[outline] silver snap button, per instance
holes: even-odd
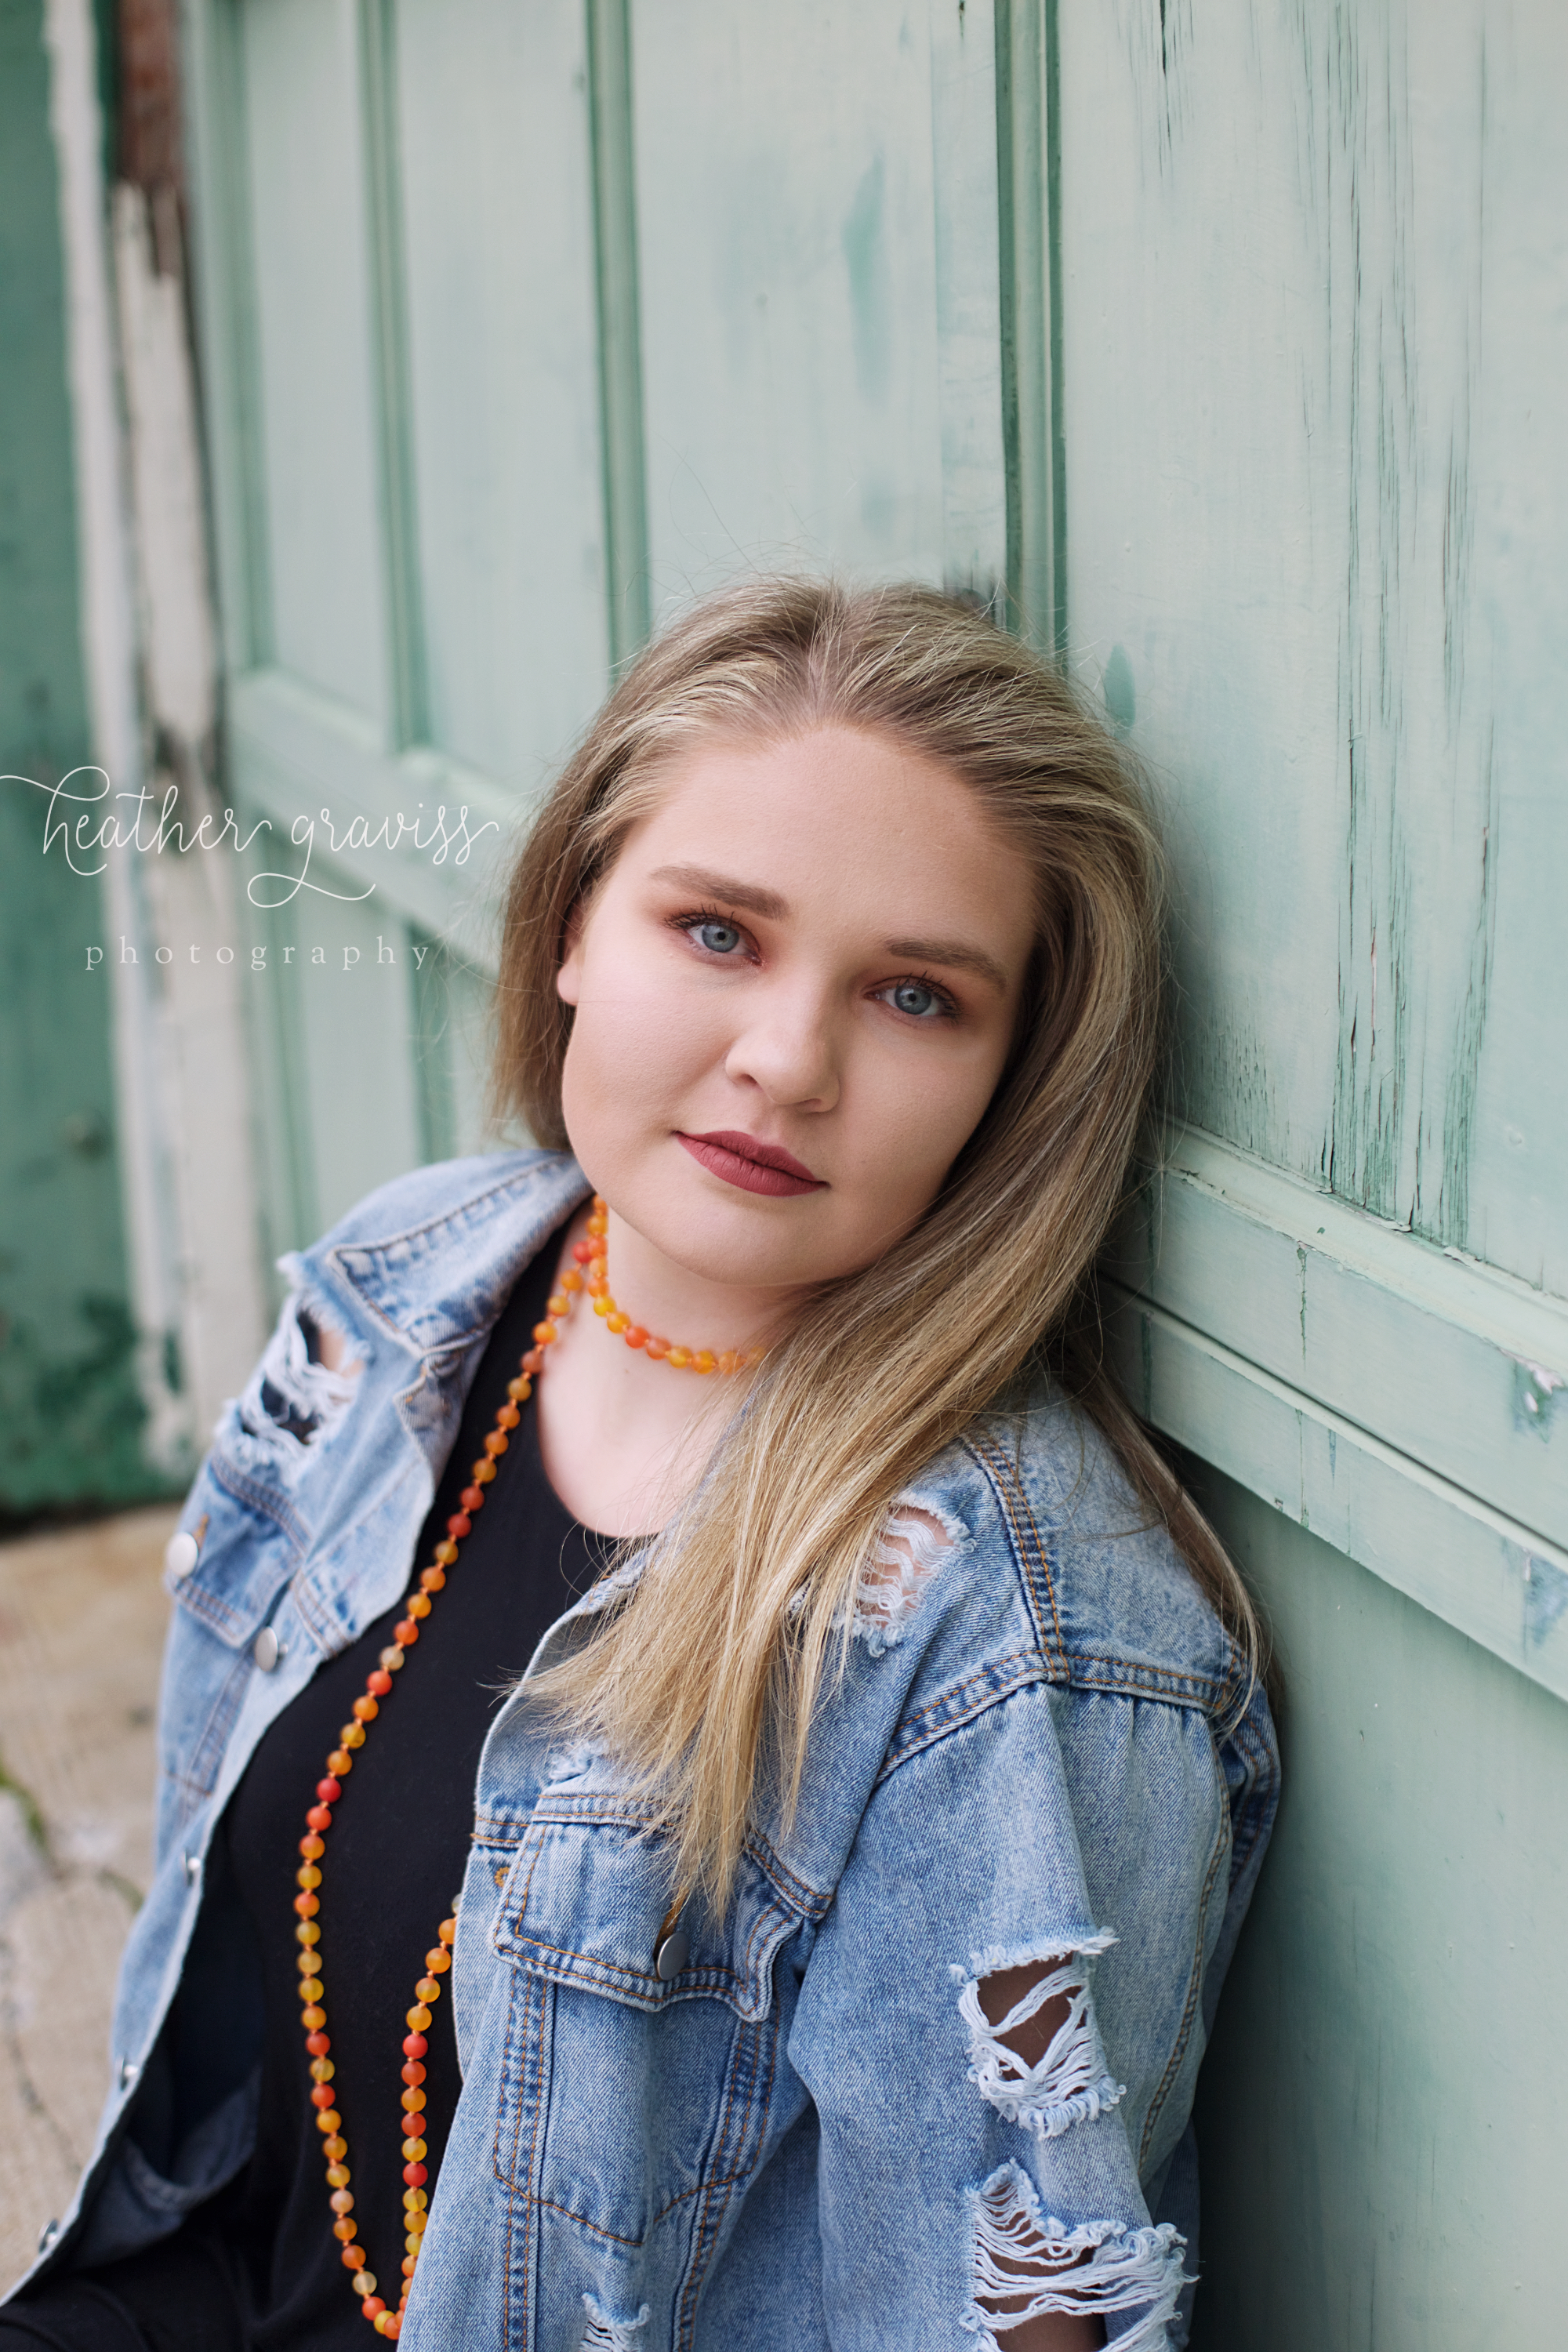
[[[37,2243],[37,2252],[41,2254],[47,2252],[58,2234],[60,2225],[58,2220],[51,2218],[43,2226],[39,2233]]]
[[[182,1864],[184,1874],[188,1885],[195,1885],[201,1869],[201,1857],[197,1854],[186,1852],[182,1858]]]
[[[199,1555],[199,1543],[193,1533],[180,1529],[170,1540],[166,1548],[164,1560],[166,1571],[172,1580],[179,1580],[188,1576],[196,1565]]]
[[[133,2085],[140,2077],[141,2066],[128,2058],[123,2058],[120,2063],[118,2073],[119,2083],[121,2089],[127,2089]]]
[[[668,1983],[673,1980],[687,1965],[689,1952],[689,1939],[685,1931],[678,1926],[659,1942],[655,1958],[656,1975],[660,1981]]]
[[[275,1669],[284,1653],[273,1628],[266,1625],[257,1635],[253,1647],[253,1655],[257,1665],[263,1673],[269,1673]]]

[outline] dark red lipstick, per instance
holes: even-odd
[[[677,1130],[677,1140],[709,1171],[738,1188],[771,1197],[791,1197],[826,1188],[825,1181],[815,1178],[802,1163],[781,1147],[764,1142],[741,1131],[723,1130],[694,1135]]]

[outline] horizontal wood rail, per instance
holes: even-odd
[[[1190,1129],[1173,1132],[1103,1261],[1112,1360],[1131,1399],[1154,1425],[1534,1679],[1568,1697],[1568,1305],[1360,1211]]]

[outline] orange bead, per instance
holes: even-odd
[[[691,1357],[691,1368],[700,1374],[710,1374],[716,1369],[716,1359],[710,1350],[701,1349]]]
[[[405,2014],[405,2021],[412,2030],[422,2032],[431,2023],[431,2014],[428,2007],[417,2005],[409,2010]]]
[[[345,2215],[332,2224],[332,2234],[346,2244],[357,2238],[357,2223]]]
[[[317,1860],[326,1852],[323,1839],[312,1833],[300,1841],[299,1850],[305,1859],[312,1862]]]
[[[347,2167],[339,2163],[331,2163],[326,2168],[326,2178],[331,2187],[342,2188],[347,2185],[351,2177]]]
[[[691,1361],[690,1351],[682,1347],[678,1346],[669,1348],[667,1359],[674,1369],[685,1369]]]
[[[420,1580],[421,1586],[426,1594],[441,1591],[445,1586],[447,1580],[444,1570],[438,1567],[430,1567],[422,1571]]]
[[[411,1618],[399,1621],[395,1629],[397,1643],[404,1649],[410,1647],[419,1639],[419,1625]]]
[[[316,2118],[317,2129],[324,2135],[336,2135],[341,2131],[342,2116],[335,2109],[329,2109],[318,2113]]]
[[[363,1725],[356,1720],[343,1726],[340,1732],[340,1741],[345,1749],[356,1749],[363,1745],[365,1735]]]
[[[440,1997],[441,1987],[435,1978],[427,1975],[417,1980],[415,1992],[421,2002],[428,2004]]]
[[[482,1486],[493,1481],[497,1474],[495,1462],[487,1456],[476,1462],[472,1466],[472,1475],[476,1483]]]
[[[454,1563],[458,1556],[458,1546],[450,1537],[445,1538],[435,1548],[434,1559],[442,1566],[448,1566]]]
[[[526,1402],[531,1391],[531,1384],[526,1377],[520,1374],[509,1381],[507,1394],[513,1403],[520,1404]]]
[[[629,1327],[629,1319],[626,1314],[617,1308],[606,1317],[607,1328],[617,1336]]]
[[[583,1276],[574,1268],[567,1270],[561,1277],[561,1290],[570,1297],[583,1287]],[[589,1254],[584,1250],[584,1257]]]
[[[344,2266],[355,2271],[362,2270],[366,2261],[364,2249],[351,2245],[345,2248],[342,2257]]]
[[[417,2114],[424,2109],[426,2104],[426,2095],[423,2089],[416,2087],[406,2088],[400,2095],[402,2106],[410,2115]]]
[[[455,1941],[458,1923],[455,1915],[443,1921],[438,1929],[438,1936],[442,1944],[449,1948]]]
[[[408,1618],[414,1621],[422,1621],[430,1614],[431,1603],[426,1592],[423,1590],[410,1594],[405,1603]]]
[[[570,1309],[570,1297],[559,1292],[549,1297],[546,1311],[551,1318],[557,1318],[566,1316]]]
[[[319,2031],[325,2023],[325,2013],[320,2008],[313,2005],[305,2008],[301,2014],[301,2023],[312,2031]]]
[[[732,1374],[739,1367],[739,1357],[731,1350],[721,1350],[717,1359],[718,1368],[722,1374]]]
[[[347,2152],[345,2141],[341,2137],[329,2137],[323,2141],[323,2153],[335,2163],[342,2163]]]
[[[639,1349],[645,1347],[649,1336],[644,1328],[631,1323],[626,1329],[624,1335],[626,1346],[634,1349]]]
[[[321,1884],[321,1873],[314,1864],[302,1864],[296,1874],[298,1884],[303,1888],[313,1889]]]
[[[668,1358],[670,1351],[670,1342],[657,1336],[650,1336],[646,1342],[646,1352],[650,1360],[663,1360]]]
[[[353,1768],[353,1756],[347,1749],[340,1748],[333,1751],[328,1758],[328,1769],[340,1780],[345,1777]]]
[[[551,1320],[544,1320],[534,1326],[532,1335],[534,1339],[542,1348],[554,1343],[558,1337],[555,1325]]]
[[[590,1296],[596,1301],[606,1297],[608,1294],[607,1277],[601,1272],[594,1272],[588,1278],[586,1287]]]
[[[346,2187],[340,2187],[334,2190],[329,2200],[331,2209],[341,2215],[346,2215],[353,2210],[354,2200],[351,2191]]]
[[[426,1954],[426,1967],[431,1974],[437,1976],[448,1970],[451,1966],[451,1954],[444,1946],[438,1945]]]
[[[509,1440],[504,1431],[491,1430],[486,1436],[484,1443],[487,1454],[496,1457],[505,1454],[509,1447]]]
[[[521,1419],[521,1414],[515,1405],[508,1404],[500,1410],[496,1417],[498,1426],[509,1432],[518,1426]]]
[[[353,1701],[353,1713],[363,1723],[367,1723],[375,1719],[379,1712],[378,1703],[374,1696],[364,1695]]]

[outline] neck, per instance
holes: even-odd
[[[536,1393],[541,1446],[547,1474],[561,1498],[579,1520],[613,1537],[656,1532],[700,1478],[714,1444],[741,1400],[745,1376],[680,1369],[628,1347],[595,1313],[584,1289],[576,1291],[556,1343],[549,1347]],[[682,1349],[742,1355],[777,1336],[794,1297],[711,1281],[672,1261],[612,1213],[606,1235],[608,1285],[618,1307],[644,1330]],[[587,1208],[572,1223],[561,1248],[561,1268],[574,1266],[574,1245],[586,1238]]]
[[[608,1219],[608,1281],[617,1306],[637,1325],[684,1349],[742,1353],[775,1337],[794,1299],[774,1290],[717,1282],[669,1258],[612,1210]]]

